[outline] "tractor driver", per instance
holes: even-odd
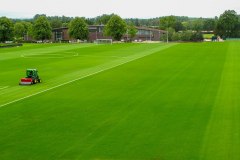
[[[33,74],[33,71],[30,71],[29,74],[29,76],[27,77],[31,78]]]

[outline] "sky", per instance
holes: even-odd
[[[77,16],[82,17],[92,18],[104,14],[109,14],[114,13],[119,15],[123,18],[153,18],[163,16],[174,15],[178,16],[201,17],[205,18],[218,16],[226,10],[234,10],[240,15],[240,0],[144,0],[146,1],[140,0],[0,0],[0,17],[5,16],[9,18],[32,18],[36,14],[45,14],[48,16],[61,16],[63,15],[73,17]]]

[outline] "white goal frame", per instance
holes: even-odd
[[[93,42],[96,44],[112,44],[113,42],[113,40],[111,39],[97,39]]]

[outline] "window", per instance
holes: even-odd
[[[55,34],[55,40],[57,41],[61,41],[63,37],[62,36],[62,32],[60,31],[56,31]]]
[[[140,29],[142,30],[138,30],[137,35],[150,35],[151,34],[152,36],[152,32],[149,30],[144,30]]]
[[[97,27],[91,27],[93,26],[89,27],[89,32],[97,32]]]

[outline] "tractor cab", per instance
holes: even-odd
[[[26,72],[26,76],[25,78],[21,78],[20,83],[18,84],[23,85],[29,85],[39,83],[41,83],[41,79],[39,78],[37,69],[27,69]]]
[[[31,78],[38,77],[38,71],[35,69],[27,69],[26,72],[26,78]]]

